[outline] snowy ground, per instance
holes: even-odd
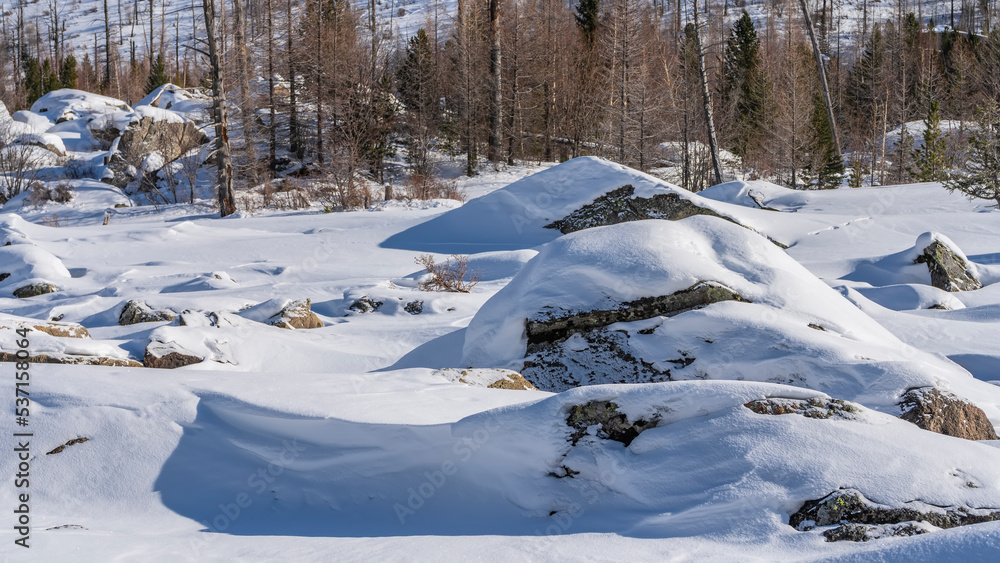
[[[1000,374],[1000,213],[931,184],[801,193],[762,183],[724,185],[687,197],[790,247],[784,251],[753,232],[712,217],[586,230],[563,237],[543,225],[627,182],[647,196],[667,190],[646,175],[587,158],[540,173],[545,167],[515,167],[462,182],[471,201],[385,206],[357,213],[267,212],[218,220],[208,206],[125,207],[102,226],[106,208],[128,200],[117,190],[93,181],[75,181],[73,202],[34,207],[16,199],[0,215],[4,264],[24,264],[18,275],[54,281],[61,291],[27,299],[12,298],[13,281],[0,284],[0,314],[82,323],[94,341],[31,334],[32,341],[59,351],[140,359],[150,338],[174,339],[209,361],[174,370],[38,364],[31,367],[31,551],[15,546],[9,511],[1,553],[15,560],[276,560],[727,560],[991,560],[1000,546],[1000,522],[861,543],[827,543],[819,533],[794,530],[787,519],[804,502],[842,487],[857,488],[878,503],[1000,508],[1000,453],[995,442],[972,442],[926,432],[889,414],[892,393],[926,379],[972,399],[1000,426]],[[585,299],[615,267],[629,299],[646,289],[683,287],[684,275],[713,276],[752,297],[753,304],[716,305],[667,320],[650,338],[669,334],[672,321],[749,344],[741,354],[703,358],[730,364],[733,374],[658,384],[583,387],[559,393],[490,389],[451,381],[434,369],[469,366],[462,354],[486,345],[499,363],[519,342],[482,338],[482,326],[501,325],[538,299]],[[927,269],[906,262],[921,233],[941,232],[966,252],[986,286],[978,291],[948,293],[929,287]],[[587,434],[571,447],[565,413],[571,405],[612,398],[629,416],[661,420],[627,446]],[[742,403],[769,396],[806,399],[835,393],[862,406],[851,418],[825,420],[753,414]],[[422,292],[417,255],[432,252],[440,260],[460,250],[483,278],[470,294]],[[309,299],[325,328],[283,331],[236,313],[274,298]],[[182,327],[164,321],[118,326],[118,315],[129,298],[203,319],[212,312],[225,322]],[[807,372],[801,380],[751,376],[757,364],[783,370],[790,359]],[[0,469],[9,479],[16,472],[13,437],[6,435]],[[365,296],[384,304],[368,315],[353,312],[349,305]],[[0,507],[16,507],[11,481],[0,490]],[[0,349],[16,350],[12,329],[4,329]],[[44,453],[80,436],[89,439],[50,456]],[[7,409],[13,410],[13,377],[5,377]],[[404,306],[419,299],[424,312],[413,315]],[[554,477],[563,467],[578,472],[573,479]],[[805,327],[806,319],[828,327],[823,333]]]

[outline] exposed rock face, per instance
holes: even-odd
[[[559,392],[569,388],[588,384],[658,382],[671,380],[670,372],[638,359],[629,351],[629,332],[613,331],[604,328],[615,323],[640,321],[657,317],[669,317],[722,301],[744,301],[737,293],[726,287],[713,283],[700,283],[690,288],[664,296],[643,298],[622,304],[616,309],[591,311],[562,316],[544,315],[526,322],[527,345],[522,374],[542,389]],[[679,363],[690,363],[693,359],[678,358]]]
[[[34,283],[18,288],[13,291],[14,296],[20,298],[28,298],[55,292],[59,290],[55,285],[43,282]]]
[[[202,362],[203,358],[195,355],[185,354],[186,350],[183,350],[171,343],[160,343],[150,343],[146,350],[143,360],[143,365],[148,368],[173,369]]]
[[[926,263],[930,273],[932,286],[951,292],[976,290],[982,288],[981,282],[968,271],[968,265],[964,259],[939,240],[935,240],[924,249],[922,254],[916,259],[916,263]]]
[[[207,135],[199,129],[195,123],[187,120],[180,122],[158,119],[148,116],[144,116],[139,119],[132,121],[121,135],[117,149],[127,155],[144,155],[155,151],[160,153],[165,162],[172,162],[192,149],[201,145],[208,141]]]
[[[899,404],[903,412],[901,418],[915,424],[923,429],[951,436],[972,440],[997,440],[998,437],[994,428],[985,414],[980,408],[949,393],[933,388],[922,388],[908,390],[902,397]]]
[[[800,509],[789,517],[789,525],[803,532],[815,528],[835,525],[839,526],[824,533],[827,541],[865,541],[886,535],[912,535],[920,532],[918,523],[926,523],[939,528],[947,528],[1000,520],[1000,511],[992,509],[978,509],[966,507],[935,507],[915,500],[912,507],[899,507],[895,508],[874,503],[855,489],[840,489],[820,499],[806,501]],[[887,528],[886,525],[902,525]]]
[[[591,203],[583,206],[564,218],[545,225],[545,228],[557,229],[564,234],[595,227],[649,219],[661,219],[675,221],[697,215],[709,215],[746,227],[735,220],[682,198],[677,193],[655,194],[650,198],[634,197],[635,188],[631,185],[626,185],[600,196]],[[773,243],[783,248],[788,246],[768,237]]]
[[[657,426],[658,420],[647,421],[640,419],[631,424],[625,415],[618,412],[618,405],[610,401],[592,401],[585,404],[572,406],[566,421],[568,425],[576,430],[571,436],[571,440],[574,445],[586,434],[589,427],[599,425],[598,437],[621,442],[627,446],[644,430]]]
[[[130,300],[126,304],[119,317],[118,324],[123,326],[147,322],[153,322],[172,321],[177,317],[177,313],[169,310],[154,310],[143,302],[134,300]]]
[[[707,208],[703,208],[673,193],[665,194],[657,194],[650,198],[634,197],[635,188],[631,185],[625,185],[601,196],[562,219],[545,226],[545,228],[557,229],[566,234],[589,228],[647,219],[657,219],[678,220],[695,215],[709,215],[733,221]]]
[[[311,310],[311,299],[293,301],[284,308],[268,320],[268,324],[281,328],[290,329],[308,329],[321,328],[325,325]]]
[[[95,365],[117,367],[143,367],[143,364],[130,359],[116,358],[100,356],[66,355],[54,355],[41,354],[33,356],[29,356],[28,361],[35,363],[82,365]],[[22,359],[17,359],[14,354],[6,352],[0,352],[0,362],[6,362],[25,361]]]
[[[367,296],[364,296],[349,306],[349,310],[361,314],[371,313],[377,311],[384,303],[381,301],[374,300]]]
[[[730,289],[721,285],[709,282],[702,282],[687,289],[666,296],[650,297],[624,303],[618,309],[590,311],[562,317],[539,320],[529,320],[526,324],[528,345],[564,339],[575,333],[585,332],[619,322],[630,322],[662,316],[668,317],[706,306],[712,303],[728,300],[744,301],[737,293]]]
[[[774,415],[796,414],[810,418],[823,419],[835,418],[840,419],[854,419],[854,413],[861,411],[860,407],[852,403],[837,399],[829,399],[817,397],[806,400],[779,398],[768,398],[749,402],[743,405],[757,414]]]

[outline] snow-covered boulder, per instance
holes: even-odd
[[[8,316],[4,316],[0,323],[0,362],[16,361],[14,352],[20,348],[16,342],[22,338],[16,331],[20,328],[28,328],[32,330],[30,336],[29,361],[33,363],[53,363],[87,365],[142,367],[139,363],[129,358],[129,353],[113,343],[91,339],[84,327],[71,323],[53,323]]]
[[[120,100],[79,90],[69,89],[60,89],[45,94],[31,105],[31,113],[44,118],[51,125],[82,118],[91,118],[121,110],[128,112],[132,109],[124,102]]]
[[[66,156],[66,148],[62,139],[57,135],[50,133],[24,133],[17,136],[13,142],[20,144],[38,147],[46,150],[60,157]]]
[[[715,215],[756,229],[753,211],[740,206],[712,201],[639,171],[595,157],[579,157],[518,181],[387,239],[382,246],[409,250],[446,252],[461,251],[466,247],[475,247],[476,251],[531,248],[554,240],[563,233],[600,225],[651,218],[677,219],[694,214]]]
[[[127,154],[146,155],[154,151],[159,153],[166,162],[170,162],[207,141],[208,137],[195,123],[171,111],[150,106],[138,106],[126,128],[122,133],[117,149]]]
[[[467,328],[462,366],[514,368],[541,389],[560,391],[580,385],[698,379],[733,379],[783,383],[810,388],[896,414],[901,394],[916,387],[949,387],[961,396],[985,399],[995,421],[1000,390],[972,379],[968,373],[952,362],[907,348],[898,339],[766,239],[729,222],[713,217],[698,216],[674,222],[651,220],[585,230],[565,236],[543,247],[516,277],[481,308]]]
[[[949,292],[977,290],[983,287],[977,276],[976,267],[952,241],[940,233],[928,232],[919,236],[914,248],[923,248],[921,253],[914,261],[918,263],[926,263],[931,279],[931,285]]]
[[[118,316],[118,324],[123,326],[148,322],[155,322],[172,321],[177,317],[177,313],[168,309],[154,309],[144,302],[136,300],[130,300],[126,302]]]
[[[0,330],[8,329],[13,330],[26,329],[45,333],[51,336],[59,337],[78,338],[86,338],[90,340],[91,336],[85,327],[77,323],[46,321],[22,317],[6,314],[0,314]]]
[[[60,259],[38,246],[27,244],[17,244],[8,246],[0,247],[0,291],[9,291],[22,298],[35,296],[56,291],[61,283],[68,281],[72,276]]]
[[[311,309],[311,300],[307,298],[298,300],[275,298],[240,312],[239,315],[245,318],[280,328],[289,329],[306,329],[321,328],[325,325]]]

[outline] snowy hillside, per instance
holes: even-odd
[[[469,200],[376,201],[365,211],[327,213],[319,201],[294,209],[255,208],[219,220],[203,176],[206,99],[166,87],[133,107],[71,90],[54,91],[25,112],[0,116],[17,134],[10,145],[50,155],[39,186],[14,197],[0,211],[0,360],[29,356],[30,415],[17,427],[14,377],[8,378],[8,425],[33,435],[4,438],[0,467],[10,477],[25,469],[14,453],[28,439],[30,485],[0,487],[0,506],[30,508],[23,534],[9,511],[3,555],[17,561],[362,560],[617,560],[991,560],[1000,546],[1000,341],[1000,211],[929,184],[800,192],[764,182],[732,182],[694,194],[639,171],[588,156],[556,165],[510,167],[460,181]],[[429,291],[433,276],[422,266],[465,263],[464,292]],[[71,167],[85,167],[96,179],[71,178]],[[173,193],[157,185],[174,172]],[[185,163],[195,163],[195,175],[183,180]],[[170,134],[176,143],[152,144]]]

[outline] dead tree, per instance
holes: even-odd
[[[713,115],[711,94],[708,82],[703,45],[701,38],[701,32],[698,14],[697,0],[694,0],[694,29],[698,63],[702,92],[704,111],[714,176],[714,185],[723,183],[723,177]]]
[[[498,162],[501,158],[501,125],[502,121],[501,76],[500,15],[500,0],[489,0],[490,36],[491,43],[490,52],[490,100],[489,109],[490,129],[488,143],[488,159],[492,162]]]
[[[805,0],[800,0],[800,5],[803,12],[815,59],[819,76],[821,88],[828,117],[829,124],[835,145],[838,159],[843,160],[841,144],[837,127],[827,80],[825,68],[822,55],[808,9],[807,5]]]
[[[227,108],[226,97],[223,80],[223,71],[221,58],[218,48],[218,37],[216,33],[216,19],[215,0],[203,0],[203,7],[206,24],[206,31],[211,74],[213,97],[213,113],[216,134],[215,145],[215,156],[217,168],[218,196],[221,217],[225,217],[235,212],[235,197],[233,188],[232,169],[232,161],[227,126]]]

